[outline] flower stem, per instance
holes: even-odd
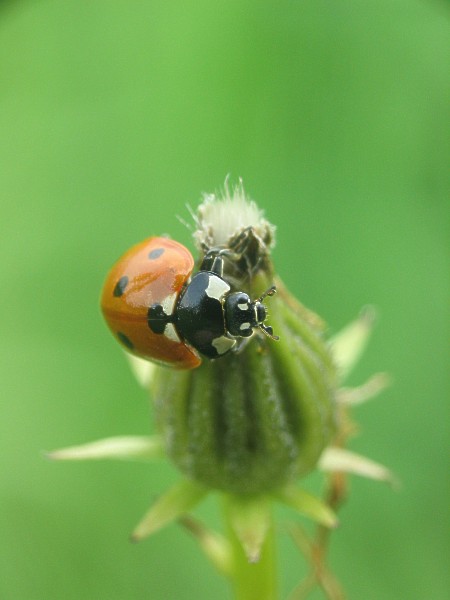
[[[270,514],[270,524],[263,543],[258,561],[251,562],[246,555],[241,542],[232,525],[229,501],[226,497],[223,506],[223,511],[227,537],[231,547],[233,567],[231,577],[235,600],[278,600],[277,587],[276,556],[275,537],[273,519]]]

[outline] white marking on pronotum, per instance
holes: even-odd
[[[240,303],[237,305],[240,310],[244,310],[243,311],[248,309],[248,304],[246,303]]]
[[[205,291],[206,295],[212,298],[219,300],[223,297],[222,296],[230,290],[230,286],[223,280],[219,277],[215,276],[211,276],[209,279],[208,286]]]
[[[163,310],[166,315],[172,315],[177,297],[177,293],[176,293],[169,295],[164,298],[161,303]]]
[[[179,342],[181,341],[175,328],[173,324],[171,323],[167,323],[165,327],[164,332],[165,337],[175,342]]]
[[[212,341],[212,344],[217,351],[219,355],[220,355],[224,354],[234,346],[236,342],[236,340],[231,339],[225,336],[220,336],[222,337],[217,338]]]
[[[250,324],[249,322],[245,322],[240,325],[240,330],[245,330],[249,328],[250,328]]]

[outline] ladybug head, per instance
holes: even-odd
[[[240,337],[248,337],[252,335],[253,329],[257,327],[266,335],[275,340],[279,340],[278,336],[274,336],[272,328],[264,324],[267,314],[266,308],[262,301],[266,296],[271,296],[277,291],[274,285],[261,296],[252,302],[250,298],[245,292],[235,292],[228,295],[225,301],[225,317],[227,332],[233,336]]]

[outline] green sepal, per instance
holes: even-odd
[[[337,391],[336,401],[341,405],[352,406],[356,406],[363,403],[373,398],[386,389],[391,383],[391,377],[386,373],[377,373],[372,376],[364,383],[358,387],[350,388],[342,388]]]
[[[136,527],[131,536],[131,540],[135,542],[140,541],[182,516],[190,510],[201,501],[208,491],[204,486],[188,480],[182,480],[171,488],[160,497],[155,502],[140,522]]]
[[[357,319],[353,321],[332,338],[329,342],[330,349],[337,367],[339,376],[341,382],[345,380],[348,376],[364,351],[366,347],[370,337],[376,317],[375,309],[371,306],[366,306],[360,313]]]
[[[212,530],[196,519],[189,515],[185,515],[179,518],[179,523],[187,529],[195,538],[204,554],[217,570],[218,572],[227,577],[231,577],[233,570],[233,561],[231,545],[229,541],[222,535]]]
[[[127,360],[131,370],[139,385],[146,389],[148,389],[151,384],[156,366],[156,364],[144,359],[131,354],[124,350],[124,354]]]
[[[164,451],[162,441],[160,436],[155,435],[153,436],[124,436],[110,437],[80,445],[63,448],[45,453],[45,456],[53,460],[98,460],[108,459],[121,460],[152,460],[156,458],[164,457]]]
[[[232,555],[232,565],[231,580],[233,588],[233,597],[237,600],[275,600],[279,599],[277,580],[275,537],[275,530],[270,508],[270,498],[257,497],[247,498],[223,495],[223,513],[225,525],[225,532],[230,544]],[[251,519],[249,524],[244,523],[246,518]]]
[[[225,496],[226,509],[228,512],[228,520],[235,534],[241,543],[248,561],[252,563],[259,561],[262,547],[264,543],[271,524],[270,498],[266,496]]]
[[[337,517],[330,507],[313,495],[306,491],[293,485],[290,485],[273,495],[279,501],[301,513],[316,522],[327,527],[332,528],[336,527],[338,523]]]
[[[328,447],[323,453],[319,462],[319,467],[322,471],[331,472],[340,472],[359,475],[360,476],[375,480],[388,482],[392,485],[398,485],[396,478],[388,468],[372,460],[342,448],[338,447]]]

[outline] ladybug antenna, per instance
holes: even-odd
[[[275,285],[273,285],[267,290],[258,298],[254,301],[257,302],[262,302],[262,300],[266,297],[270,297],[274,295],[277,291],[277,289]]]
[[[277,341],[280,339],[279,336],[273,334],[273,330],[271,326],[267,326],[263,324],[259,324],[258,327],[264,334],[270,338],[275,341]]]
[[[262,323],[258,323],[258,328],[267,336],[273,340],[278,341],[280,337],[273,334],[273,330],[271,326],[268,326],[261,322]],[[275,284],[267,290],[258,298],[254,301],[261,303],[264,298],[273,296],[277,291]]]

